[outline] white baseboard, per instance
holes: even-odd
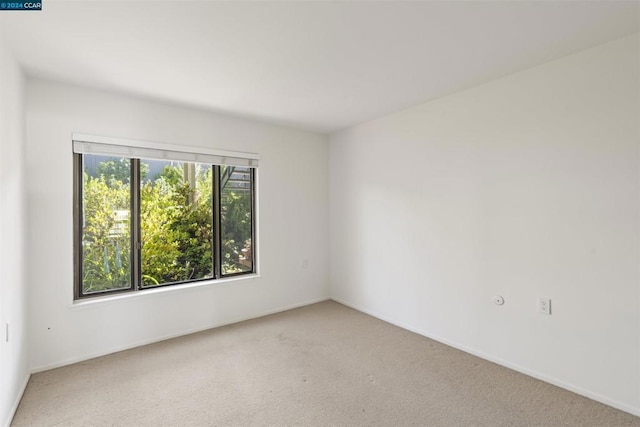
[[[583,388],[507,361],[500,358],[452,341],[439,336],[403,323],[382,315],[373,311],[341,299],[332,297],[331,300],[389,323],[404,329],[473,355],[524,374],[583,396],[620,410],[624,411],[640,417],[640,409]]]
[[[226,321],[215,323],[201,327],[182,331],[177,333],[169,334],[113,348],[106,351],[92,353],[41,366],[32,367],[31,372],[33,374],[92,359],[98,357],[150,344],[215,328],[270,315],[302,307],[331,299],[327,296],[306,301],[307,302],[298,303],[258,313],[254,315],[236,318]]]
[[[31,375],[27,373],[24,380],[19,392],[16,397],[13,405],[6,421],[2,426],[10,427],[18,407],[25,391],[29,380]]]

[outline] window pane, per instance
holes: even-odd
[[[130,288],[131,284],[130,257],[130,159],[92,155],[83,155],[82,244],[82,294]]]
[[[253,271],[252,240],[252,187],[253,183],[251,169],[243,167],[221,166],[220,171],[221,203],[221,228],[222,254],[222,275]]]
[[[197,163],[145,160],[141,160],[141,263],[142,283],[144,287],[209,278],[213,278],[213,251],[212,166]]]

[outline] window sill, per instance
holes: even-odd
[[[93,307],[99,305],[108,304],[116,301],[143,298],[153,295],[159,295],[167,293],[174,293],[187,291],[196,288],[209,287],[219,285],[228,285],[240,281],[247,281],[262,277],[257,273],[231,277],[183,284],[171,286],[165,286],[154,289],[148,289],[117,294],[92,297],[79,300],[75,300],[70,304],[70,308],[75,309],[81,309]]]

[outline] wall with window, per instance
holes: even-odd
[[[30,282],[32,366],[36,371],[179,335],[326,299],[328,294],[328,144],[325,136],[122,95],[32,79],[27,84],[27,171]],[[259,277],[240,277],[204,285],[198,283],[145,290],[134,294],[89,299],[73,304],[73,162],[71,136],[73,132],[215,149],[259,153],[261,162],[257,171],[257,260]]]
[[[3,38],[0,31],[0,425],[7,425],[13,412],[16,408],[29,374],[28,339],[27,334],[27,290],[25,274],[25,244],[26,230],[25,215],[24,144],[24,77],[11,52],[3,42]]]
[[[74,133],[74,286],[76,299],[98,297],[194,283],[257,274],[256,247],[257,200],[256,195],[256,171],[259,161],[259,154],[224,150],[212,150],[151,142],[127,140]]]
[[[339,132],[330,141],[331,296],[336,299],[407,328],[640,415],[640,251],[640,152],[639,45],[638,34]],[[551,298],[551,316],[537,312],[538,296]],[[503,307],[491,302],[494,295],[504,296]]]

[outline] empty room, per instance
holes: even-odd
[[[640,426],[640,1],[332,1],[44,0],[0,3],[0,426]]]

